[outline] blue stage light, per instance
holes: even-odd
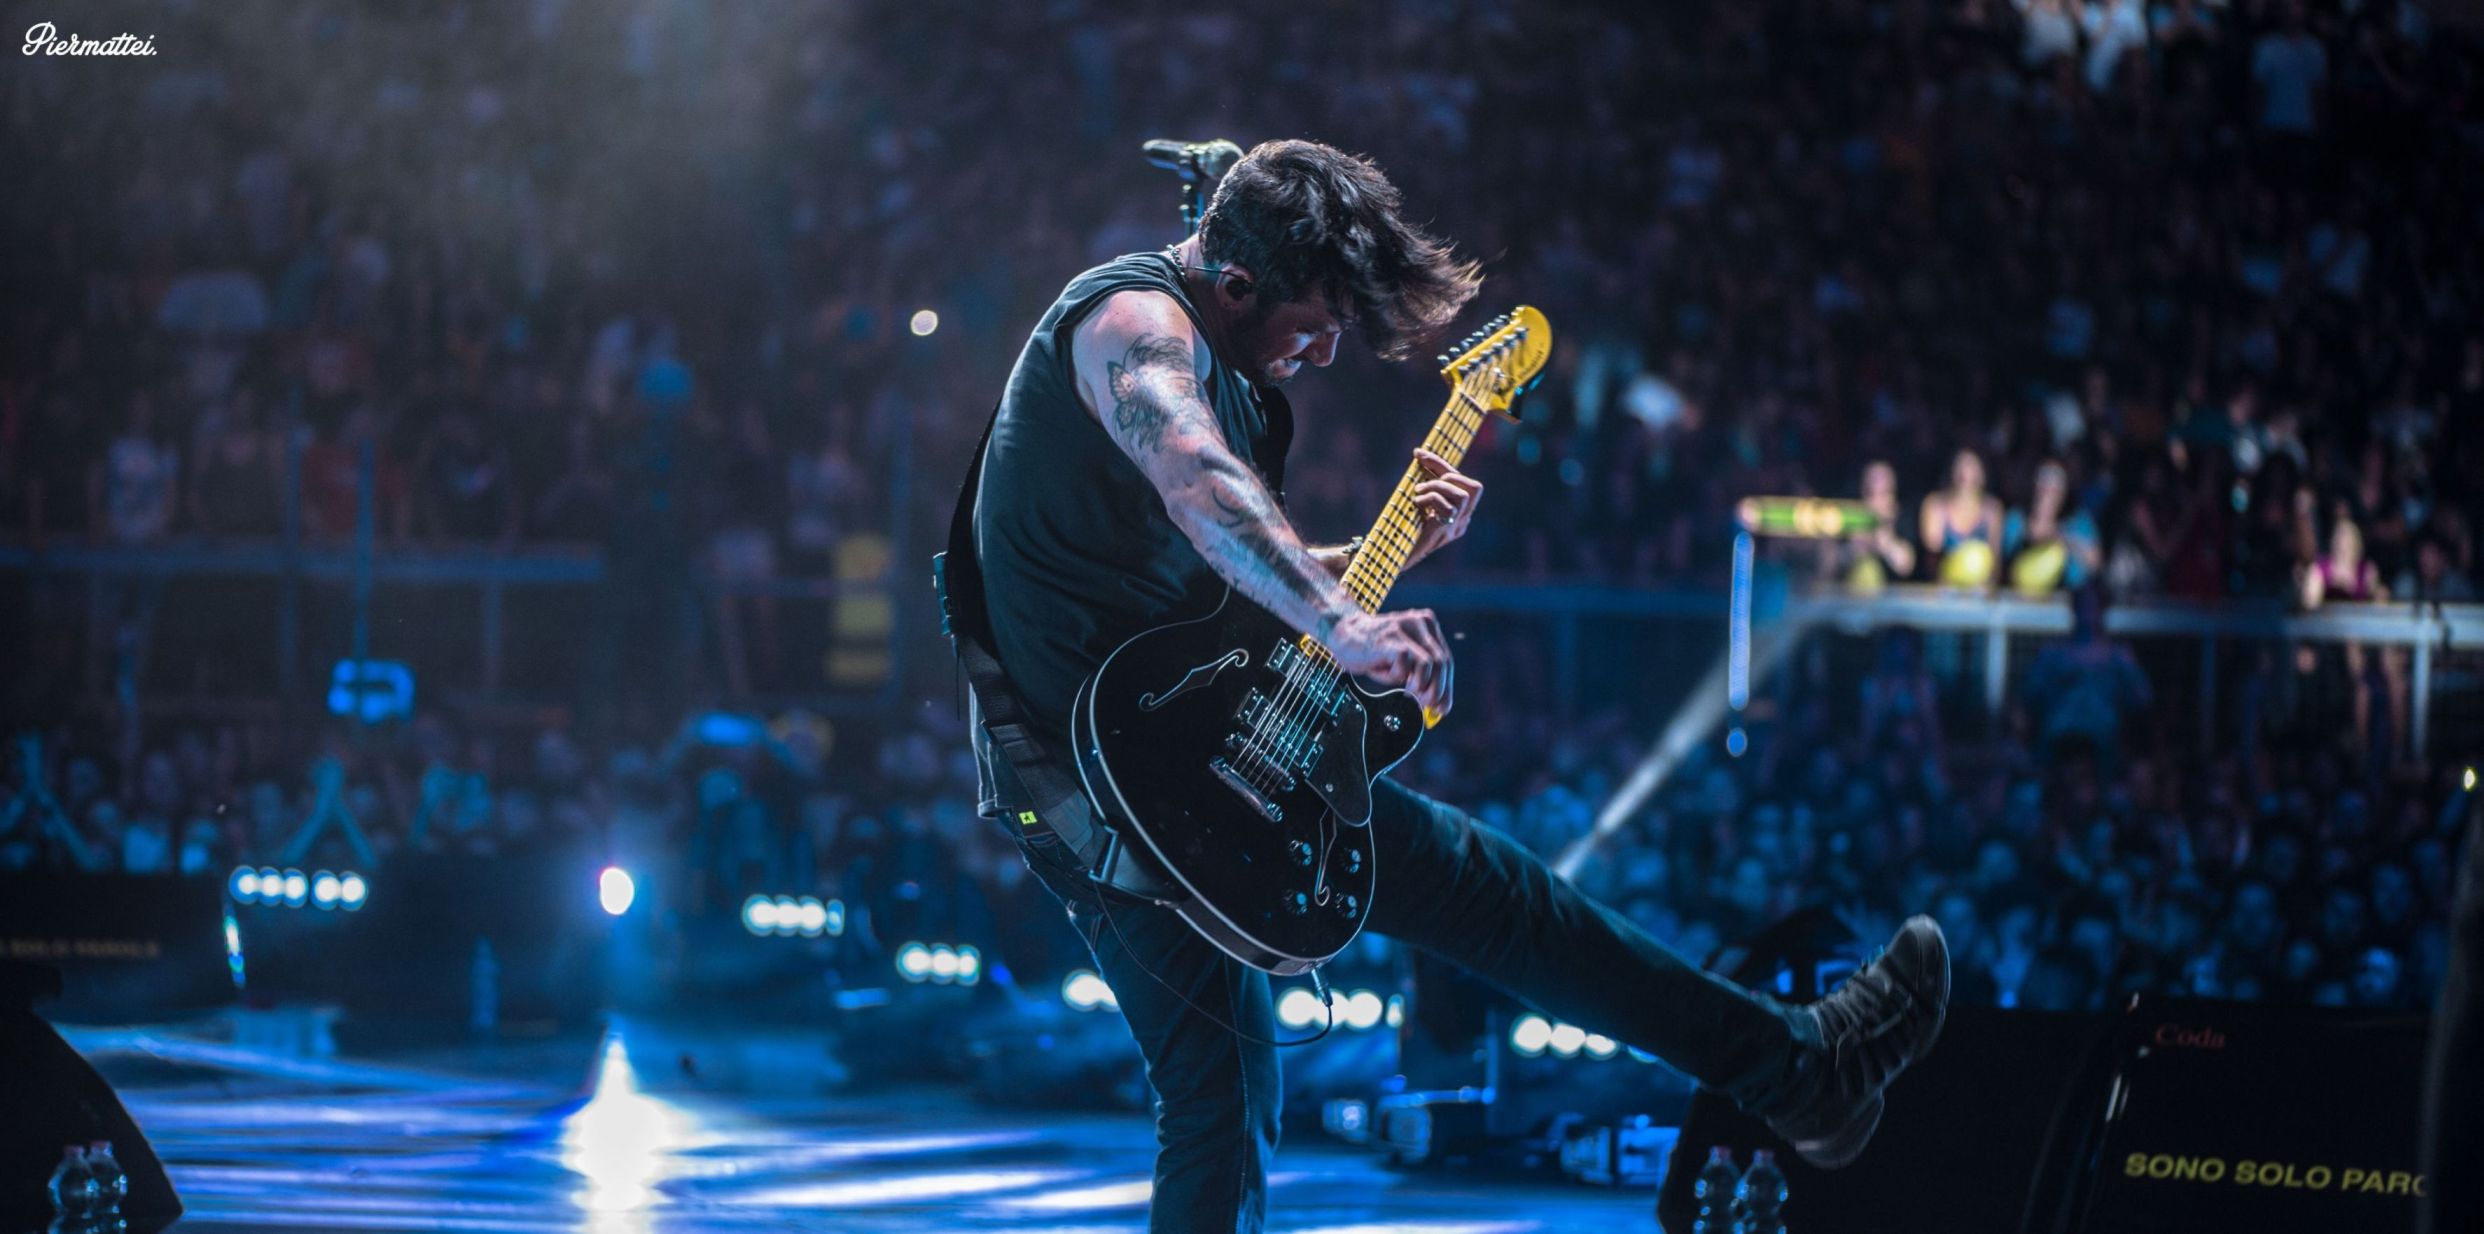
[[[899,948],[895,960],[899,973],[909,981],[918,982],[925,981],[932,971],[932,953],[923,943],[909,942]]]
[[[308,898],[309,880],[300,870],[284,870],[281,884],[284,901],[289,907],[301,907]]]
[[[804,936],[817,937],[824,931],[828,916],[826,906],[815,897],[805,896],[800,898],[797,905],[796,924]]]
[[[333,910],[341,897],[341,882],[332,872],[322,870],[315,873],[311,880],[311,891],[313,903],[322,910]]]
[[[1553,1028],[1548,1040],[1548,1046],[1553,1053],[1564,1058],[1575,1057],[1586,1044],[1587,1035],[1583,1029],[1566,1023],[1558,1023]]]
[[[339,898],[341,906],[348,911],[358,911],[367,902],[368,886],[362,875],[348,870],[339,879]]]
[[[626,912],[635,901],[635,882],[626,871],[616,866],[604,868],[599,877],[599,902],[607,915],[618,916]]]
[[[1108,984],[1092,971],[1081,969],[1073,972],[1065,979],[1062,987],[1064,1000],[1074,1009],[1081,1011],[1117,1010],[1117,1000]]]
[[[946,984],[955,980],[958,970],[958,959],[953,949],[946,945],[934,945],[930,952],[930,975],[935,982]]]
[[[1523,1056],[1534,1057],[1542,1054],[1549,1045],[1553,1032],[1552,1024],[1541,1016],[1531,1014],[1520,1017],[1512,1026],[1511,1045]]]
[[[747,931],[754,935],[765,935],[773,932],[777,924],[774,900],[762,895],[753,895],[746,900],[742,912],[742,919]]]
[[[1323,1019],[1323,1006],[1319,998],[1309,989],[1294,987],[1285,991],[1278,999],[1275,1010],[1280,1023],[1288,1029],[1304,1029]]]
[[[231,874],[229,884],[232,897],[239,903],[253,903],[259,894],[259,876],[255,867],[236,867]]]
[[[237,920],[229,910],[223,915],[223,929],[228,961],[228,971],[236,989],[246,988],[246,966],[243,948]]]
[[[981,962],[979,950],[972,946],[960,946],[956,951],[957,970],[956,979],[960,984],[973,985],[979,981],[981,972]]]

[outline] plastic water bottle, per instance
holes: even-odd
[[[118,1215],[128,1195],[128,1179],[115,1154],[109,1141],[98,1140],[88,1146],[87,1155],[90,1171],[98,1190],[97,1215]]]
[[[48,1185],[56,1217],[82,1219],[98,1212],[99,1190],[83,1147],[72,1145],[64,1149],[62,1160],[50,1177]]]
[[[1782,1211],[1788,1195],[1787,1181],[1771,1150],[1757,1150],[1751,1167],[1741,1180],[1735,1192],[1734,1208],[1739,1234],[1782,1234],[1784,1227]]]
[[[1709,1158],[1695,1179],[1693,1195],[1697,1207],[1697,1217],[1691,1228],[1693,1234],[1738,1234],[1733,1208],[1741,1173],[1735,1164],[1730,1147],[1718,1145],[1711,1148]]]

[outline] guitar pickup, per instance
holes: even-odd
[[[1222,756],[1210,760],[1209,769],[1218,779],[1253,807],[1270,822],[1283,822],[1283,807],[1252,785]]]

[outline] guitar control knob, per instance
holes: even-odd
[[[1358,847],[1348,850],[1346,856],[1346,868],[1349,873],[1358,873],[1362,869],[1363,861],[1363,856]]]
[[[1312,846],[1307,841],[1295,840],[1290,842],[1288,847],[1289,853],[1298,865],[1309,866],[1313,863],[1315,853]]]
[[[1349,893],[1338,898],[1336,906],[1340,914],[1347,919],[1353,919],[1358,917],[1360,910],[1359,897]]]
[[[1298,916],[1307,914],[1311,906],[1310,896],[1300,891],[1289,894],[1286,898],[1286,906],[1291,913]]]
[[[1383,726],[1389,731],[1394,732],[1399,731],[1402,726],[1401,720],[1395,715],[1383,716]]]

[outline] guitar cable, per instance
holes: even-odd
[[[1326,1014],[1326,1023],[1319,1032],[1310,1036],[1290,1041],[1261,1037],[1246,1031],[1201,1006],[1153,970],[1130,945],[1111,912],[1109,898],[1099,889],[1097,903],[1106,923],[1122,946],[1126,956],[1148,976],[1192,1010],[1244,1041],[1279,1048],[1290,1048],[1312,1044],[1330,1035],[1336,1026],[1336,1014],[1333,1002],[1333,993],[1316,967],[1309,970],[1315,992]],[[1239,962],[1226,955],[1227,962]]]

